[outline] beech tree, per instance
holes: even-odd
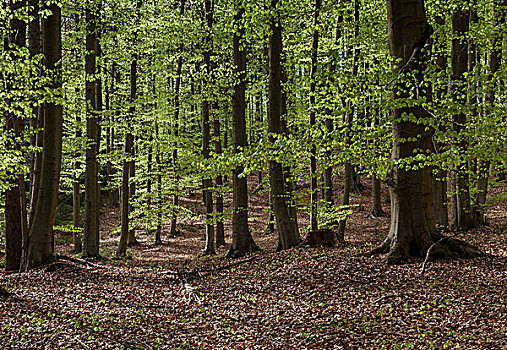
[[[23,257],[20,269],[24,270],[41,265],[54,259],[52,243],[53,230],[59,185],[61,165],[62,145],[62,77],[61,59],[62,55],[61,44],[61,9],[58,4],[51,4],[46,8],[51,14],[42,20],[42,44],[43,48],[45,73],[50,77],[50,87],[51,95],[47,96],[44,105],[44,125],[42,159],[39,191],[36,202],[33,220],[29,232],[26,243],[23,248]]]
[[[372,252],[377,253],[388,253],[387,263],[398,263],[411,256],[424,257],[430,246],[443,237],[436,231],[433,212],[431,167],[413,161],[413,157],[418,154],[427,155],[431,154],[433,147],[431,139],[433,130],[425,125],[425,121],[431,116],[421,103],[428,97],[428,92],[422,83],[430,52],[432,27],[428,24],[423,0],[414,1],[408,0],[387,0],[389,45],[392,58],[399,77],[404,77],[393,85],[393,92],[397,107],[392,111],[393,129],[393,143],[392,156],[393,162],[388,179],[391,192],[391,225],[389,233],[383,243]],[[443,256],[473,257],[483,255],[481,251],[465,242],[450,238],[440,244],[445,247]],[[411,89],[407,81],[419,88]]]
[[[243,7],[235,7],[233,39],[233,44],[235,71],[238,79],[234,89],[234,93],[232,99],[232,126],[233,150],[235,154],[242,153],[247,145],[246,124],[245,112],[246,106],[245,96],[246,88],[246,53],[245,32],[243,18],[245,11]],[[243,174],[244,168],[238,165],[233,171],[233,206],[232,229],[232,244],[227,257],[239,257],[259,249],[255,243],[249,231],[248,220],[248,195],[247,178]]]
[[[268,129],[270,142],[274,143],[277,137],[281,136],[281,81],[282,69],[281,65],[282,31],[278,6],[278,0],[271,0],[270,36],[269,37],[269,92],[268,115]],[[276,158],[269,161],[269,176],[270,180],[271,196],[278,234],[278,250],[285,249],[295,246],[300,243],[300,238],[291,219],[290,210],[287,200],[282,165]]]

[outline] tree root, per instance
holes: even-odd
[[[465,259],[485,256],[488,255],[476,247],[464,241],[453,238],[457,234],[450,236],[445,236],[439,239],[429,247],[421,269],[420,274],[423,275],[425,271],[428,260],[433,259],[454,259],[463,258]]]

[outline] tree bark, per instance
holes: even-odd
[[[318,28],[320,19],[320,11],[322,0],[315,0],[315,6],[313,22],[314,28],[312,37],[311,60],[310,87],[310,129],[316,126],[316,88],[317,58],[318,50],[319,32]],[[310,230],[314,231],[318,229],[318,195],[317,176],[316,153],[316,148],[313,144],[310,153],[310,165],[311,187],[311,197],[310,220]]]
[[[26,270],[54,260],[54,255],[52,249],[52,239],[60,175],[62,148],[62,127],[63,123],[62,112],[62,106],[55,102],[51,102],[44,105],[44,132],[40,187],[36,203],[34,217],[29,233],[26,246],[24,246],[21,270]],[[52,14],[42,20],[43,51],[45,59],[44,64],[46,69],[53,77],[50,87],[58,98],[62,98],[61,93],[62,82],[61,69],[61,59],[62,55],[61,44],[61,8],[56,4],[49,4],[48,9]]]
[[[460,155],[465,156],[468,148],[468,141],[464,131],[467,120],[464,110],[467,103],[467,89],[465,76],[468,66],[468,44],[466,37],[469,30],[469,12],[459,8],[452,14],[452,21],[453,37],[451,49],[452,83],[451,90],[452,97],[459,109],[453,116],[453,130],[457,135],[454,146]],[[457,215],[455,225],[456,229],[461,230],[466,230],[476,226],[472,213],[472,209],[470,201],[468,166],[468,160],[463,160],[455,163],[456,193],[456,205]]]
[[[95,257],[99,255],[98,226],[99,205],[98,204],[98,168],[97,164],[98,130],[98,109],[97,64],[96,64],[99,48],[97,33],[97,18],[96,9],[93,2],[88,2],[86,10],[86,26],[87,30],[86,37],[85,74],[86,72],[86,109],[87,113],[86,134],[87,139],[86,150],[85,194],[85,209],[83,243],[83,258]]]
[[[203,181],[203,196],[206,212],[206,245],[203,254],[210,255],[216,254],[215,247],[215,240],[213,220],[213,201],[211,189],[212,189],[212,182],[211,178],[205,178]],[[205,19],[207,26],[207,32],[205,40],[204,62],[208,76],[205,82],[209,84],[210,82],[211,67],[212,43],[211,31],[213,23],[213,13],[212,2],[209,0],[204,0],[204,5]],[[209,101],[206,97],[202,103],[202,153],[204,159],[210,159],[210,114]]]
[[[277,9],[278,0],[271,0],[272,16],[270,20],[271,33],[269,39],[269,85],[268,118],[268,130],[270,142],[274,143],[276,135],[281,135],[281,75],[282,71],[280,61],[282,41],[281,32],[281,25],[279,15]],[[282,165],[278,160],[269,160],[269,170],[271,191],[271,195],[278,234],[278,250],[286,249],[298,245],[301,240],[291,219],[284,186],[284,179]]]
[[[173,167],[175,176],[175,184],[176,188],[175,192],[173,196],[173,203],[172,216],[170,226],[170,235],[175,236],[177,229],[177,208],[179,204],[179,200],[178,191],[179,193],[178,185],[179,175],[177,174],[178,164],[177,166],[178,150],[179,144],[176,140],[172,156]],[[181,54],[178,58],[177,65],[176,77],[175,86],[175,99],[174,104],[175,108],[174,115],[174,135],[177,141],[179,135],[179,131],[180,97],[180,92],[183,58]],[[184,14],[185,4],[185,0],[180,0],[180,12],[179,14],[182,19]],[[180,47],[180,51],[184,48]]]
[[[245,114],[246,104],[245,96],[246,90],[246,48],[244,43],[245,33],[245,28],[242,22],[245,11],[243,7],[236,6],[236,12],[234,17],[235,33],[233,37],[233,49],[235,72],[238,77],[238,82],[234,89],[234,93],[232,97],[232,126],[233,130],[232,134],[233,152],[236,154],[240,154],[247,145],[246,122]],[[249,231],[248,220],[248,197],[247,176],[240,176],[244,170],[242,166],[236,166],[233,172],[233,206],[232,229],[232,244],[227,257],[233,258],[240,257],[259,249],[255,243]]]
[[[26,201],[24,183],[24,174],[15,168],[13,172],[9,172],[9,186],[5,193],[5,271],[12,271],[19,270],[21,261],[23,237],[26,235]],[[22,139],[23,121],[15,113],[7,112],[5,116],[6,118],[6,130],[9,138],[8,149],[15,151],[20,151],[22,146],[20,143]],[[8,53],[25,46],[26,26],[25,22],[16,18],[11,18],[9,25],[10,29],[8,38],[5,49]],[[26,5],[26,1],[9,1],[9,9],[11,14],[13,14],[21,9]],[[16,79],[15,74],[8,73],[7,91],[14,89],[13,85]],[[13,103],[14,107],[18,101],[16,97],[12,96],[8,101],[8,104]],[[20,60],[14,54],[10,57],[14,65]]]
[[[28,48],[32,59],[41,53],[42,48],[41,43],[41,34],[39,8],[39,0],[29,0],[28,3],[29,7],[28,14],[34,19],[28,23]],[[40,151],[35,151],[30,153],[30,180],[29,205],[28,226],[30,227],[33,220],[33,216],[35,211],[35,206],[38,193],[40,178],[42,156]],[[33,107],[33,118],[30,119],[30,126],[32,132],[30,136],[30,145],[39,149],[42,149],[43,131],[43,108],[37,105]],[[38,61],[38,64],[42,64],[42,61]],[[26,236],[23,240],[26,241]]]

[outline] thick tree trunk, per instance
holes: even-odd
[[[43,145],[40,187],[36,203],[33,221],[28,236],[27,243],[24,247],[21,270],[39,266],[54,259],[52,248],[52,239],[60,175],[62,148],[62,127],[63,123],[62,112],[62,106],[53,102],[44,104],[44,123],[45,127]],[[51,14],[42,21],[43,52],[45,57],[45,68],[54,77],[50,87],[57,93],[61,90],[62,83],[61,74],[61,8],[56,4],[52,4],[47,7]]]
[[[99,256],[98,227],[99,204],[98,206],[98,168],[97,164],[98,130],[98,117],[97,113],[98,109],[97,72],[97,65],[96,63],[99,50],[97,35],[97,17],[95,8],[86,8],[86,25],[87,29],[86,40],[85,72],[86,74],[86,109],[87,113],[86,134],[87,138],[86,157],[85,188],[85,209],[83,243],[83,250],[82,254],[84,258]]]
[[[5,270],[10,271],[19,270],[21,259],[23,238],[26,234],[26,202],[24,182],[24,174],[14,170],[14,172],[9,172],[9,187],[5,192]],[[13,113],[7,112],[5,116],[6,120],[5,130],[9,137],[8,149],[15,151],[21,150],[21,145],[23,125],[23,121]],[[25,22],[14,17],[9,24],[10,30],[8,39],[5,43],[7,52],[12,52],[14,47],[21,48],[25,46],[26,26]],[[15,13],[21,9],[26,5],[26,1],[10,2],[8,4],[10,13]],[[11,90],[17,78],[8,72],[7,91]],[[6,102],[9,104],[12,103],[16,105],[18,101],[14,97]],[[19,60],[12,54],[11,58],[14,65]]]
[[[389,253],[387,257],[388,263],[398,263],[411,256],[424,257],[430,246],[441,237],[436,231],[433,214],[432,181],[430,166],[410,170],[398,165],[399,161],[407,160],[414,156],[416,149],[425,154],[430,154],[433,148],[431,139],[433,134],[431,130],[425,130],[424,119],[429,118],[429,114],[422,107],[416,106],[396,109],[392,112],[393,122],[393,145],[392,158],[395,163],[390,170],[389,179],[391,187],[391,225],[390,232],[381,246],[375,249],[373,253]],[[414,78],[419,85],[423,80],[422,73],[428,60],[428,50],[431,38],[431,28],[427,22],[423,0],[388,0],[388,24],[389,44],[392,57],[397,60],[398,73],[419,71]],[[404,98],[418,98],[422,95],[427,95],[427,91],[417,91],[418,97],[404,84],[396,84],[393,91],[395,99]],[[482,254],[478,250],[461,241],[449,240],[448,246],[453,252],[467,251],[467,257]],[[413,114],[415,121],[407,121],[403,114]],[[410,142],[399,142],[411,138]]]
[[[274,135],[281,133],[281,75],[282,71],[280,61],[282,40],[281,33],[281,24],[277,9],[278,0],[271,0],[272,15],[270,22],[271,30],[271,34],[269,38],[269,86],[268,129],[270,141],[274,143]],[[291,219],[284,186],[284,180],[282,164],[275,160],[269,160],[269,169],[272,203],[279,237],[278,246],[278,250],[285,249],[298,245],[301,240]]]
[[[234,88],[234,93],[232,97],[232,135],[233,151],[236,155],[244,150],[241,149],[247,147],[246,120],[245,115],[246,103],[245,99],[246,87],[246,50],[242,45],[245,35],[245,28],[242,22],[245,9],[239,6],[234,17],[234,22],[236,33],[233,37],[233,48],[235,71],[238,77],[238,83]],[[243,166],[237,166],[233,172],[233,201],[232,234],[232,244],[227,256],[233,258],[243,256],[248,253],[255,251],[259,249],[255,243],[249,231],[248,220],[248,197],[247,176],[241,176],[243,170]]]

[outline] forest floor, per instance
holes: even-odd
[[[351,198],[355,206],[347,225],[346,243],[336,248],[296,248],[276,253],[277,233],[263,234],[267,218],[267,193],[250,195],[250,221],[253,238],[263,250],[249,257],[231,261],[224,257],[228,247],[220,248],[216,257],[198,257],[204,246],[204,223],[188,220],[180,223],[181,233],[174,238],[163,237],[164,245],[153,246],[153,237],[138,230],[139,245],[129,249],[130,259],[112,260],[119,239],[112,229],[119,224],[118,207],[104,207],[101,219],[102,259],[88,265],[64,260],[20,274],[0,273],[0,285],[13,295],[0,297],[0,349],[27,349],[406,349],[507,349],[507,200],[493,203],[488,211],[488,226],[457,235],[494,256],[470,260],[434,261],[428,263],[425,273],[421,275],[422,259],[414,259],[403,265],[387,266],[382,257],[365,254],[388,233],[389,217],[368,219],[371,191],[365,190]],[[58,253],[71,256],[70,238],[59,232],[56,239]],[[183,199],[186,207],[202,210],[198,197]],[[507,193],[507,185],[493,187],[492,195]],[[186,286],[173,271],[188,271]],[[300,227],[306,227],[309,217],[300,214]],[[226,240],[230,243],[230,223],[226,223]],[[383,207],[388,212],[387,195],[384,188]],[[255,179],[251,176],[248,182],[253,193]]]

